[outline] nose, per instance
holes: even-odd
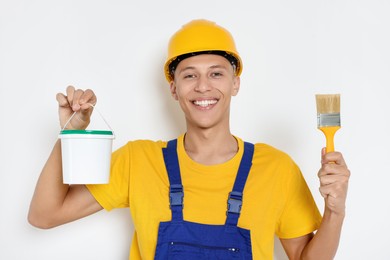
[[[195,91],[202,93],[209,91],[211,88],[210,82],[208,80],[206,76],[200,76],[197,83],[195,87]]]

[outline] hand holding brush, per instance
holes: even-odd
[[[315,237],[310,243],[312,248],[313,256],[315,259],[320,255],[325,259],[333,259],[337,251],[339,243],[342,226],[345,215],[346,200],[350,173],[342,154],[334,151],[334,139],[335,133],[341,128],[340,119],[340,94],[322,94],[316,95],[317,111],[318,129],[322,131],[326,138],[326,148],[322,149],[321,160],[321,167],[318,172],[318,176],[320,181],[320,186],[319,190],[325,201],[325,208],[321,225],[317,231]]]

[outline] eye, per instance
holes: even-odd
[[[197,76],[195,74],[191,73],[187,73],[183,75],[183,78],[188,79],[194,78]]]
[[[218,78],[223,76],[223,73],[219,71],[215,71],[211,73],[211,77],[216,78]]]

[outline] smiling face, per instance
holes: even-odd
[[[195,127],[200,128],[211,128],[215,126],[225,127],[229,130],[229,122],[231,97],[237,95],[240,84],[240,79],[234,73],[234,69],[227,59],[221,56],[212,54],[203,54],[187,58],[180,62],[177,67],[174,74],[174,79],[170,84],[171,92],[173,97],[178,100],[186,118],[187,128]]]

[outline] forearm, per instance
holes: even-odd
[[[325,210],[322,222],[318,230],[315,235],[311,240],[306,246],[302,253],[302,259],[314,259],[318,260],[325,259],[327,260],[332,259],[335,257],[339,243],[341,232],[343,222],[345,214],[337,214],[333,213],[328,210]]]
[[[51,153],[42,171],[37,183],[30,207],[28,219],[31,224],[42,228],[48,228],[54,225],[52,222],[54,221],[63,204],[69,189],[69,185],[63,184],[62,177],[62,169],[61,146],[60,140],[57,140]]]

